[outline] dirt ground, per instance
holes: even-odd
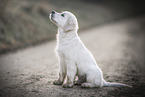
[[[52,84],[54,80],[58,78],[58,73],[59,67],[57,57],[55,54],[54,49],[57,41],[51,41],[40,45],[19,50],[15,52],[4,54],[0,56],[0,97],[67,97],[65,96],[72,97],[113,97],[145,97],[145,75],[144,71],[145,67],[145,16],[137,17],[116,22],[100,26],[90,29],[84,31],[84,32],[79,35],[86,46],[93,54],[98,64],[104,73],[104,80],[111,82],[118,82],[134,86],[130,88],[123,87],[125,88],[113,87],[105,87],[89,89],[84,89],[79,86],[75,86],[72,88],[62,88],[62,86]]]

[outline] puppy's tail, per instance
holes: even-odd
[[[106,87],[128,87],[132,88],[132,86],[124,84],[118,83],[114,83],[106,82],[104,79],[103,84],[103,86]]]

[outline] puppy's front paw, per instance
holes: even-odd
[[[58,80],[56,80],[52,83],[55,85],[62,85],[64,83]]]
[[[71,84],[65,83],[67,84],[63,84],[63,88],[72,88],[74,86]]]

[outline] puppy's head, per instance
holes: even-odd
[[[77,19],[72,13],[67,11],[61,13],[55,12],[57,11],[52,11],[50,15],[50,20],[57,26],[61,28],[66,32],[68,32],[74,30],[78,30],[78,24]]]

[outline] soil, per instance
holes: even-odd
[[[122,87],[123,88],[117,87],[103,87],[99,88],[85,89],[75,85],[73,88],[64,88],[60,85],[53,85],[53,81],[57,79],[58,77],[59,66],[57,57],[54,51],[56,43],[56,41],[52,41],[39,45],[19,50],[15,52],[11,52],[0,56],[0,96],[3,97],[67,97],[65,96],[72,97],[130,97],[145,97],[145,75],[144,71],[145,67],[145,16],[141,16],[139,17],[133,18],[111,23],[93,28],[83,31],[80,35],[80,37],[86,46],[93,54],[99,66],[102,70],[104,74],[104,79],[109,82],[117,82],[126,84],[134,86],[132,88]]]

